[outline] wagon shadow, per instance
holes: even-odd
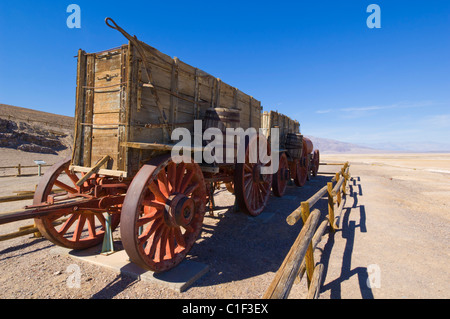
[[[287,186],[285,194],[281,199],[272,195],[263,213],[257,217],[250,217],[241,212],[233,212],[233,205],[228,205],[228,211],[220,217],[210,217],[206,216],[201,237],[192,249],[188,258],[209,265],[210,271],[193,285],[196,286],[211,286],[245,279],[271,272],[276,272],[280,266],[303,226],[300,220],[294,227],[287,224],[286,217],[299,207],[301,202],[306,200],[332,180],[332,175],[319,175],[309,180],[303,188],[292,185]],[[328,202],[326,196],[318,201],[314,208],[318,208],[325,214]],[[229,196],[228,203],[233,203],[235,197],[229,193],[222,196]]]

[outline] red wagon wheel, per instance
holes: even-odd
[[[317,176],[318,170],[319,170],[320,160],[320,155],[319,150],[315,150],[313,154],[313,166],[314,164],[313,170],[312,172],[313,176]]]
[[[309,156],[306,154],[302,154],[302,157],[298,160],[296,160],[296,173],[294,177],[294,181],[297,186],[301,187],[305,185],[308,178],[309,162]]]
[[[124,201],[121,217],[121,235],[123,245],[131,261],[146,269],[158,272],[166,271],[174,267],[183,260],[195,242],[201,230],[206,207],[206,187],[200,167],[192,161],[188,162],[181,162],[181,157],[170,157],[170,155],[164,155],[153,159],[141,168],[131,183]]]
[[[105,218],[104,213],[87,211],[88,210],[61,210],[39,218],[35,218],[35,224],[43,236],[55,244],[61,246],[72,249],[85,249],[96,245],[102,242],[105,231]],[[73,194],[78,193],[81,189],[75,184],[80,178],[76,173],[72,173],[69,169],[70,159],[65,159],[49,168],[48,170],[40,180],[34,195],[33,204],[36,205],[46,202],[49,195],[56,190],[60,189]],[[118,225],[120,218],[117,214],[113,214],[111,224],[112,230]]]
[[[265,137],[261,135],[255,135],[249,138],[246,138],[245,159],[245,163],[237,163],[235,168],[234,187],[236,199],[241,210],[242,211],[252,216],[258,216],[264,209],[270,196],[270,192],[272,185],[272,178],[273,174],[261,174],[261,168],[264,166],[271,166],[270,160],[267,164],[262,163],[258,155],[256,163],[250,163],[250,150],[258,150],[258,144],[260,139],[264,139],[262,144],[267,145],[268,155],[270,155],[270,148]]]
[[[280,197],[284,195],[287,185],[287,183],[290,177],[289,176],[289,165],[287,157],[285,153],[280,154],[279,165],[278,172],[274,174],[273,179],[273,183],[272,188],[275,196]]]

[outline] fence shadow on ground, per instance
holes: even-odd
[[[321,293],[325,292],[329,290],[331,299],[341,299],[341,284],[356,275],[358,278],[359,288],[363,299],[373,299],[374,297],[371,289],[368,285],[368,272],[366,267],[357,267],[351,270],[351,263],[355,237],[358,227],[360,232],[367,232],[366,223],[366,217],[365,206],[358,203],[358,196],[362,195],[362,190],[359,177],[353,177],[353,183],[349,183],[350,191],[349,195],[352,199],[354,204],[350,207],[344,207],[339,224],[340,228],[336,233],[328,233],[329,237],[323,249],[321,257],[321,261],[324,265],[323,281],[325,280],[329,265],[330,257],[335,240],[335,236],[341,235],[346,241],[342,261],[341,271],[339,277],[332,281],[324,285],[322,284]],[[350,212],[355,212],[359,207],[359,224],[354,220],[350,220]]]
[[[272,195],[264,212],[258,218],[250,217],[241,212],[233,212],[232,204],[215,226],[204,224],[203,230],[204,238],[193,247],[188,258],[209,265],[209,272],[197,281],[193,286],[209,286],[232,282],[254,277],[269,272],[276,272],[280,266],[304,224],[300,220],[294,227],[287,224],[286,217],[304,201],[313,195],[331,180],[333,175],[320,174],[306,183],[302,188],[294,185],[289,185],[284,196],[279,198]],[[327,196],[318,201],[315,207],[326,213],[328,203]],[[205,220],[211,217],[205,216]]]

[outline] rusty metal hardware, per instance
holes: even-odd
[[[114,78],[120,76],[117,73],[112,75],[108,74],[107,74],[103,77],[97,77],[97,80],[103,80],[105,79],[106,81],[110,81]]]

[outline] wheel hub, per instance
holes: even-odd
[[[193,200],[183,194],[177,194],[170,197],[168,202],[165,206],[164,215],[165,221],[167,225],[173,227],[186,226],[190,224],[192,220],[195,213],[195,204]]]

